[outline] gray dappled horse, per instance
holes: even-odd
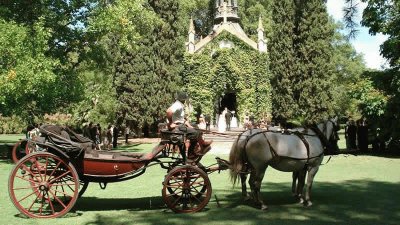
[[[315,176],[324,157],[324,150],[332,150],[328,140],[334,135],[337,130],[336,119],[332,120],[328,120],[312,128],[300,128],[281,131],[276,129],[268,130],[254,129],[246,131],[239,136],[232,146],[230,154],[231,173],[230,175],[235,184],[240,175],[242,186],[242,197],[248,198],[245,182],[248,174],[250,173],[249,183],[253,199],[256,203],[261,204],[261,209],[268,209],[267,205],[262,201],[260,194],[261,183],[268,165],[278,170],[285,172],[293,172],[293,180],[292,191],[300,198],[300,202],[307,206],[311,206],[310,195],[312,184]],[[305,196],[303,196],[303,190],[306,174],[307,176],[307,186]],[[296,188],[296,180],[299,181]]]

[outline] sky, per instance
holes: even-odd
[[[362,53],[364,56],[364,60],[368,68],[376,69],[380,69],[386,64],[386,60],[380,56],[379,50],[380,46],[387,38],[385,35],[379,34],[373,36],[368,33],[368,28],[360,25],[359,29],[359,33],[358,33],[356,38],[350,41],[358,53]],[[333,16],[336,21],[342,21],[343,17],[343,9],[345,0],[328,0],[327,3],[328,13]],[[366,7],[366,3],[359,2],[360,6],[358,14],[358,21],[360,21],[362,16],[362,10]]]

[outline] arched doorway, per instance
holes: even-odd
[[[225,93],[220,99],[219,109],[218,110],[218,111],[220,115],[225,108],[225,106],[228,110],[237,112],[237,106],[236,93],[234,92],[228,92],[230,93]]]

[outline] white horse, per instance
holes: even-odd
[[[260,199],[260,190],[263,177],[268,166],[284,172],[293,172],[293,190],[303,203],[307,206],[312,206],[310,198],[311,189],[314,178],[324,157],[324,150],[329,150],[334,151],[330,146],[328,140],[335,135],[337,129],[336,120],[328,120],[323,123],[319,124],[313,128],[301,128],[283,131],[254,129],[248,130],[241,134],[233,145],[230,153],[231,177],[235,184],[240,175],[242,186],[242,195],[246,198],[248,197],[245,184],[248,172],[250,175],[249,184],[252,192],[252,196],[256,203],[260,204],[262,209],[268,209],[267,205]],[[304,197],[302,193],[305,182],[306,173],[307,175],[307,188]],[[297,188],[295,181],[298,180]]]

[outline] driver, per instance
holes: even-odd
[[[188,151],[188,156],[193,155],[197,142],[200,145],[201,151],[203,154],[211,149],[210,144],[211,146],[212,141],[205,141],[202,137],[202,132],[193,128],[185,116],[185,108],[184,104],[188,97],[187,92],[178,92],[176,96],[176,101],[168,108],[166,112],[168,121],[168,129],[171,131],[179,131],[185,133],[187,137],[190,141],[190,145]]]

